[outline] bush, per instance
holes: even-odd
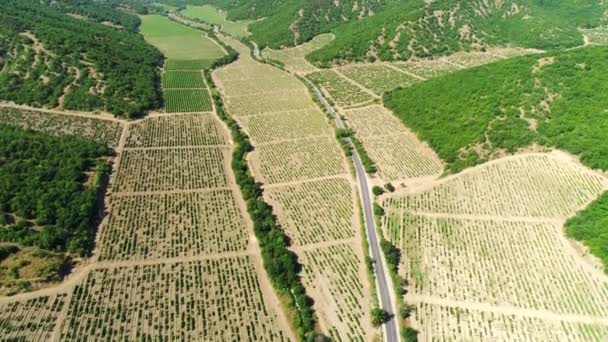
[[[376,203],[374,203],[373,206],[374,210],[374,214],[379,217],[384,216],[385,212],[383,208],[379,205]]]
[[[373,185],[372,192],[375,196],[379,196],[383,194],[385,192],[383,188],[379,186],[374,186]]]
[[[378,327],[388,321],[390,317],[388,313],[384,310],[380,308],[374,308],[371,313],[371,317],[372,323],[374,327]]]
[[[390,192],[391,192],[391,193],[395,191],[395,187],[390,183],[388,183],[385,185],[385,189]]]
[[[403,329],[401,334],[404,342],[417,342],[418,340],[418,331],[410,327],[407,327]]]

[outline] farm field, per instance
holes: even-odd
[[[66,295],[62,294],[58,295],[37,297],[29,300],[11,302],[0,304],[0,334],[3,340],[18,341],[46,341],[51,340],[56,326],[56,322],[61,311],[66,303]]]
[[[366,91],[357,85],[351,82],[333,70],[319,70],[308,75],[308,77],[311,81],[319,86],[334,102],[337,106],[344,108],[353,107],[367,104],[374,100],[375,96],[374,94]]]
[[[336,68],[337,71],[375,93],[378,97],[385,92],[400,87],[407,87],[420,80],[415,77],[404,72],[395,69],[383,64],[353,64],[347,66]]]
[[[388,110],[380,105],[370,106],[342,111],[346,122],[361,142],[367,154],[375,164],[378,171],[378,176],[384,181],[389,182],[427,176],[432,176],[440,174],[443,168],[442,162],[427,144],[423,143],[409,130]]]
[[[207,23],[220,26],[222,31],[236,37],[245,37],[249,35],[246,27],[254,20],[231,21],[226,19],[227,14],[225,11],[219,10],[215,7],[210,5],[197,6],[187,5],[185,9],[180,12],[186,17],[200,20]]]
[[[542,340],[551,339],[557,329],[570,339],[562,337],[556,340],[605,340],[608,336],[608,277],[590,261],[586,260],[565,236],[564,222],[608,189],[608,179],[586,168],[565,153],[552,152],[520,155],[501,159],[464,171],[457,175],[386,197],[381,203],[387,212],[382,221],[385,235],[403,251],[401,266],[402,276],[411,283],[405,301],[418,305],[413,320],[426,339],[449,341],[456,337],[469,336],[473,339],[502,338],[516,339],[531,336]],[[529,332],[535,325],[539,327],[533,334]]]
[[[146,40],[151,44],[157,47],[168,59],[183,60],[211,60],[222,57],[225,53],[222,48],[206,37],[204,32],[195,29],[175,22],[165,17],[158,15],[145,15],[140,17],[142,21],[140,31]]]
[[[120,120],[97,118],[93,115],[89,116],[83,116],[73,115],[26,109],[22,109],[10,107],[0,107],[0,123],[3,124],[38,131],[57,136],[68,135],[72,135],[93,140],[98,143],[106,145],[112,148],[118,147],[121,134],[124,126]]]
[[[335,37],[333,34],[321,34],[316,36],[310,41],[294,47],[291,47],[278,50],[267,48],[262,51],[262,56],[271,60],[277,61],[284,64],[285,68],[296,73],[304,73],[304,74],[316,71],[318,69],[307,61],[305,57],[309,53],[318,49],[330,43]]]
[[[251,139],[254,149],[249,160],[254,177],[264,183],[264,198],[272,205],[280,223],[292,242],[292,247],[302,264],[305,288],[315,302],[314,309],[320,320],[319,324],[326,335],[341,339],[367,340],[373,330],[370,325],[369,307],[361,246],[355,223],[354,198],[354,185],[349,175],[344,154],[324,113],[316,106],[304,84],[289,74],[277,68],[257,62],[250,57],[247,47],[229,37],[223,40],[242,53],[238,61],[213,72],[213,79],[219,89],[228,114],[234,118]],[[319,282],[316,277],[327,263],[331,263],[331,268],[324,271],[328,277]],[[361,292],[353,293],[353,285]]]
[[[289,335],[278,326],[275,314],[265,303],[251,257],[229,257],[198,261],[100,269],[90,272],[86,279],[74,289],[61,339],[67,341],[78,341],[83,336],[96,339],[142,339],[146,340],[160,338],[169,340],[180,339],[206,341],[226,341],[235,338],[240,341],[289,341]]]

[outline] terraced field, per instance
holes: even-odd
[[[608,277],[580,254],[565,236],[563,225],[566,219],[584,207],[608,188],[608,179],[588,169],[560,151],[542,154],[526,154],[505,158],[470,169],[456,175],[384,199],[382,204],[387,211],[382,225],[386,236],[403,250],[401,270],[411,285],[405,299],[417,305],[414,320],[428,340],[450,341],[455,338],[516,340],[532,338],[540,340],[598,341],[608,339]]]
[[[303,268],[304,283],[308,294],[312,295],[320,326],[324,333],[337,339],[369,340],[373,331],[370,325],[368,301],[369,296],[365,278],[359,275],[365,274],[354,210],[355,193],[344,155],[325,116],[312,100],[305,86],[298,79],[279,69],[257,62],[250,57],[248,48],[236,40],[225,37],[225,41],[241,53],[239,61],[213,72],[213,78],[220,91],[228,112],[250,137],[255,148],[250,160],[255,178],[264,183],[264,197],[269,202],[290,239]]]

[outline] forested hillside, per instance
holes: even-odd
[[[137,17],[126,12],[133,10],[122,5],[118,8],[118,2],[63,1],[43,2],[32,0],[9,0],[0,2],[0,99],[36,106],[57,107],[78,110],[104,110],[118,115],[131,117],[160,106],[158,67],[162,64],[162,55],[158,50],[147,44],[141,36],[134,31],[140,23]],[[110,23],[111,25],[102,24],[95,21]]]
[[[311,54],[308,59],[320,65],[343,60],[406,60],[412,57],[425,57],[449,54],[459,50],[480,49],[496,45],[511,45],[529,48],[554,49],[583,45],[583,37],[578,28],[594,27],[603,22],[606,5],[600,1],[563,0],[559,1],[535,0],[472,0],[466,1],[444,0],[429,1],[419,0],[351,0],[342,1],[322,0],[316,1],[280,0],[167,0],[175,5],[194,4],[212,4],[228,11],[228,20],[265,18],[250,25],[253,40],[263,47],[268,46],[274,48],[302,43],[321,33],[333,31],[336,35],[336,40],[322,49]]]
[[[608,48],[601,47],[575,49],[532,56],[520,57],[459,72],[427,81],[406,89],[399,89],[385,95],[384,104],[391,109],[404,121],[405,125],[415,130],[420,138],[428,142],[448,164],[449,170],[456,171],[483,162],[503,152],[514,152],[521,148],[534,144],[556,147],[580,156],[582,162],[593,168],[608,169],[608,141],[605,136],[608,131],[608,118],[606,111],[608,88]]]

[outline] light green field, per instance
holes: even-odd
[[[163,52],[167,58],[183,60],[214,59],[224,56],[224,52],[218,45],[205,36],[205,33],[183,25],[176,23],[165,17],[158,15],[146,15],[141,17],[142,22],[140,31],[146,40]]]
[[[221,30],[231,35],[238,37],[245,37],[249,35],[247,28],[250,23],[254,21],[248,20],[233,22],[226,19],[227,14],[223,11],[220,11],[212,5],[194,6],[188,5],[186,9],[182,11],[183,15],[187,17],[200,20],[212,24],[221,26]]]

